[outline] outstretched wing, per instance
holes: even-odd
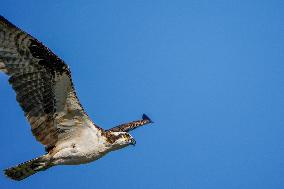
[[[84,111],[76,95],[72,82],[71,73],[67,65],[59,58],[39,41],[10,23],[4,17],[0,16],[0,71],[3,71],[10,76],[9,81],[16,93],[16,97],[26,116],[31,125],[32,132],[36,139],[48,148],[52,147],[59,140],[69,132],[75,129],[74,125],[79,125],[83,122],[92,123]]]
[[[118,132],[128,132],[133,130],[144,125],[149,124],[154,122],[145,114],[142,115],[142,120],[133,121],[128,123],[125,123],[112,128],[107,131]]]

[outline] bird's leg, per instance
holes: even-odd
[[[119,125],[108,130],[108,131],[119,132],[128,132],[137,128],[144,125],[151,123],[153,123],[151,119],[145,114],[142,115],[142,120],[133,121],[131,122]]]

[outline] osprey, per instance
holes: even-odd
[[[72,81],[69,67],[49,49],[36,39],[30,35],[18,28],[0,15],[0,70],[9,76],[9,81],[16,93],[16,98],[25,113],[25,115],[31,126],[31,130],[36,139],[44,145],[47,153],[44,155],[5,170],[5,175],[14,180],[22,180],[36,173],[57,165],[71,165],[88,163],[97,160],[109,152],[120,149],[129,145],[135,145],[135,140],[128,132],[143,125],[152,123],[151,119],[144,114],[141,120],[131,122],[120,125],[106,131],[93,123],[84,110],[77,97]]]

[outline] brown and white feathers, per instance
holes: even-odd
[[[73,84],[71,76],[71,72],[67,65],[50,50],[35,38],[18,28],[0,15],[0,70],[9,76],[9,81],[16,93],[16,98],[24,112],[27,119],[31,126],[31,130],[36,139],[46,147],[47,154],[43,156],[11,168],[5,170],[5,174],[9,177],[16,180],[21,180],[37,172],[56,165],[65,164],[78,164],[85,163],[96,160],[109,152],[134,143],[135,140],[127,132],[141,126],[153,122],[144,114],[143,119],[125,124],[120,125],[106,131],[94,124],[85,112],[77,97]]]
[[[39,142],[41,142],[48,149],[55,145],[55,143],[67,133],[75,128],[68,127],[68,121],[66,124],[66,119],[70,120],[81,121],[77,119],[89,119],[84,111],[76,95],[71,78],[71,73],[67,65],[50,50],[37,40],[28,34],[24,32],[12,24],[3,17],[0,17],[0,69],[10,76],[9,81],[16,93],[16,97],[26,116],[31,125],[33,134]]]

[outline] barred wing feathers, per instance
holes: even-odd
[[[0,71],[4,71],[10,77],[9,81],[16,93],[16,97],[26,116],[31,125],[32,132],[36,139],[48,148],[54,146],[59,139],[66,137],[66,133],[74,130],[74,122],[78,125],[82,122],[91,122],[82,107],[76,95],[71,78],[71,73],[67,65],[50,50],[36,39],[18,28],[1,16],[0,17]]]

